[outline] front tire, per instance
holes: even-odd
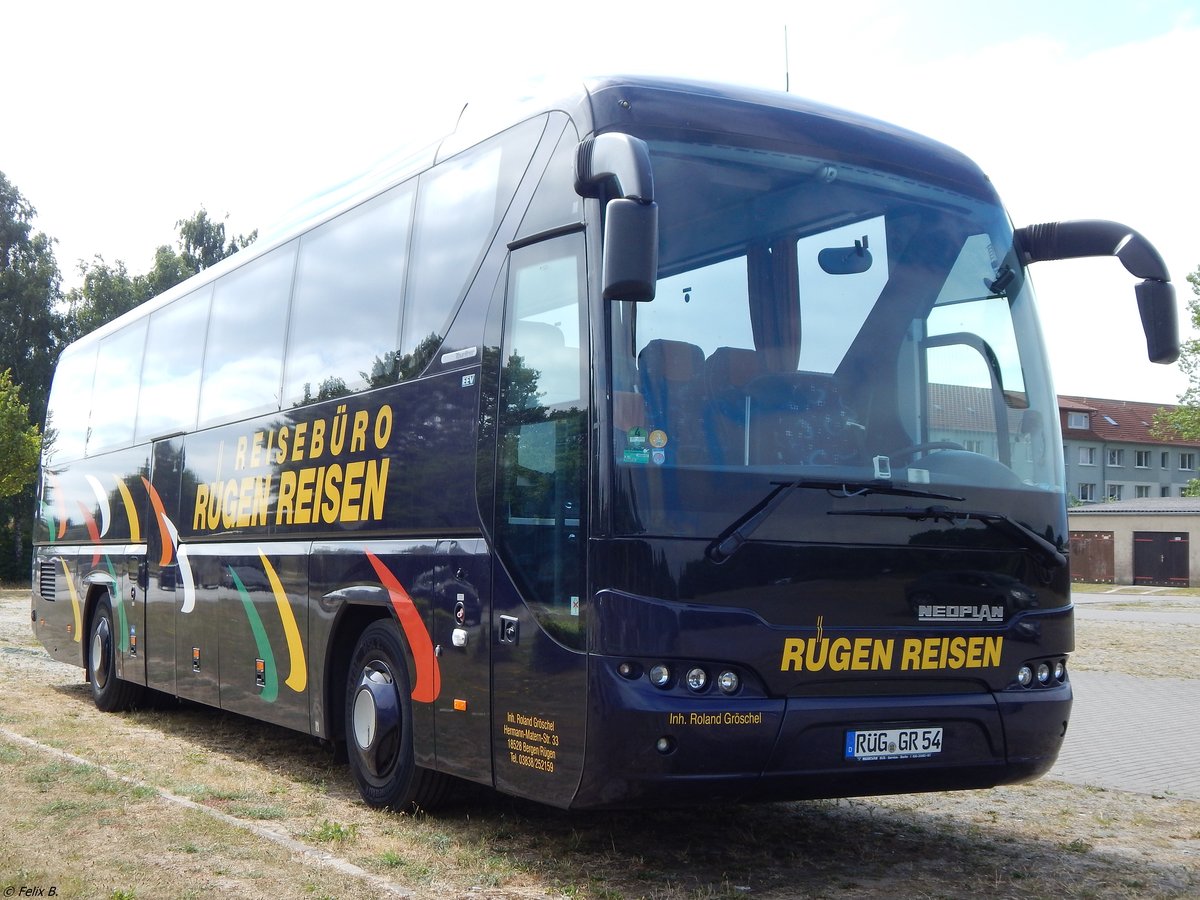
[[[413,746],[411,686],[404,648],[394,623],[385,620],[372,623],[358,639],[347,674],[344,721],[347,753],[354,780],[364,800],[369,806],[403,812],[434,808],[444,799],[448,782],[446,776],[416,765]]]
[[[111,600],[106,596],[99,600],[92,614],[89,631],[88,656],[87,668],[93,699],[99,709],[106,712],[117,712],[126,711],[136,706],[142,695],[142,686],[120,679],[117,674],[116,659],[116,629],[114,625]]]

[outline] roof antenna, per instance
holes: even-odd
[[[785,23],[784,28],[784,40],[785,62],[785,92],[790,92],[790,59],[788,45],[787,25]]]

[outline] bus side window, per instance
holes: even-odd
[[[543,116],[515,126],[469,150],[435,166],[420,178],[400,347],[397,362],[397,381],[421,374],[445,336],[448,325],[477,270],[525,172],[546,124]]]
[[[501,381],[498,509],[496,523],[498,552],[542,625],[559,641],[582,648],[584,635],[581,603],[583,596],[585,542],[583,538],[586,467],[587,350],[584,320],[584,256],[582,235],[576,234],[519,249],[512,254]]]
[[[391,383],[398,340],[415,183],[413,179],[319,227],[301,239],[290,321],[284,385],[284,405],[290,407],[341,396],[361,389]]]
[[[201,369],[212,289],[207,286],[151,313],[149,322],[136,425],[135,442],[139,443],[170,433],[195,429]]]
[[[148,320],[143,318],[102,339],[99,345],[93,391],[93,397],[103,399],[93,404],[88,432],[87,453],[93,455],[100,451],[128,445],[132,442]]]
[[[199,404],[199,427],[279,410],[286,322],[298,241],[294,240],[222,277],[215,285],[204,359]]]

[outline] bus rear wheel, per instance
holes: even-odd
[[[116,630],[114,625],[111,600],[106,596],[98,601],[91,617],[89,633],[87,670],[94,702],[99,709],[106,712],[117,712],[129,710],[137,704],[142,694],[141,686],[118,678],[116,667]]]
[[[345,702],[345,730],[347,753],[353,777],[364,801],[370,806],[404,812],[433,809],[444,799],[448,781],[445,775],[415,765],[413,746],[411,688],[403,644],[392,621],[378,621],[366,628],[357,642],[347,676]]]

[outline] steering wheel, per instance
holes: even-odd
[[[957,443],[949,441],[934,441],[910,445],[889,454],[889,459],[893,465],[907,460],[919,453],[926,453],[941,450],[966,450],[963,446]]]

